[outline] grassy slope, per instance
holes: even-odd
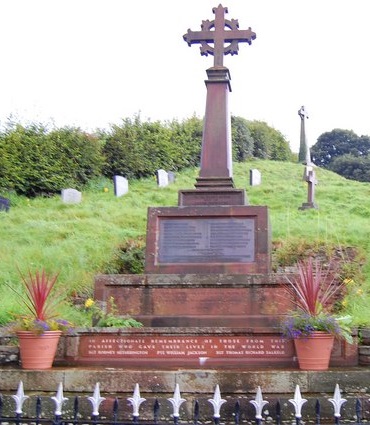
[[[166,188],[158,188],[154,178],[131,182],[128,194],[121,198],[114,198],[112,183],[104,183],[110,191],[103,192],[103,184],[83,193],[83,202],[78,205],[63,205],[59,196],[49,199],[35,199],[13,198],[10,213],[0,213],[0,291],[3,307],[0,317],[14,305],[15,300],[2,283],[6,282],[16,287],[20,284],[17,266],[22,272],[44,266],[49,272],[60,271],[59,284],[73,291],[90,295],[92,288],[94,275],[100,271],[111,257],[116,247],[125,240],[145,234],[147,206],[177,206],[177,190],[192,188],[197,174],[197,170],[189,170],[178,175],[176,183]],[[273,242],[299,239],[310,243],[323,242],[359,247],[365,254],[369,253],[370,213],[370,185],[346,180],[335,174],[321,169],[317,170],[316,200],[319,210],[298,211],[298,207],[307,200],[307,184],[302,181],[303,165],[288,163],[256,160],[248,163],[234,165],[234,180],[237,188],[246,188],[250,205],[268,205],[270,214]],[[366,263],[364,269],[365,280],[362,297],[354,297],[349,301],[350,311],[356,314],[359,322],[370,321],[370,313],[363,313],[368,304],[367,289],[370,285],[370,266]],[[258,168],[262,173],[262,186],[249,187],[249,168]]]

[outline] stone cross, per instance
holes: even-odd
[[[250,27],[246,30],[239,30],[239,25],[238,20],[234,19],[229,20],[225,19],[225,14],[228,13],[228,9],[220,4],[217,8],[212,9],[215,15],[215,19],[211,21],[207,20],[202,20],[201,31],[192,31],[189,29],[183,37],[189,46],[198,43],[201,45],[200,49],[201,55],[208,56],[208,54],[214,55],[214,67],[223,67],[223,56],[229,54],[233,55],[238,53],[238,42],[246,42],[249,44],[256,38],[256,34],[252,32]],[[226,26],[230,30],[225,30]],[[208,44],[213,43],[213,47]],[[225,46],[225,42],[230,44]]]
[[[302,206],[298,209],[303,210],[313,208],[317,209],[318,208],[315,202],[315,187],[317,183],[314,167],[313,165],[306,165],[305,168],[304,179],[307,183],[308,184],[307,193],[307,202],[302,204]]]
[[[303,121],[305,118],[309,118],[309,117],[306,111],[305,110],[304,106],[301,106],[300,111],[299,109],[298,114]]]
[[[307,142],[305,126],[305,120],[309,118],[304,106],[300,106],[302,107],[298,110],[298,114],[301,120],[300,139],[300,145],[298,158],[298,162],[302,163],[306,163],[306,165],[311,165],[311,157]]]

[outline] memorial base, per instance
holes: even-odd
[[[293,341],[284,338],[280,335],[278,330],[262,330],[251,333],[244,329],[216,328],[154,328],[120,329],[107,328],[103,329],[94,328],[79,331],[73,336],[67,336],[65,359],[69,364],[107,366],[154,366],[159,368],[178,367],[202,368],[235,367],[283,367],[294,368],[298,367]],[[330,366],[352,366],[357,365],[357,346],[348,344],[343,341],[336,341],[330,362]]]
[[[318,209],[318,207],[315,203],[311,202],[305,202],[307,203],[302,203],[302,205],[303,206],[299,207],[299,210],[316,209]]]
[[[294,306],[284,290],[284,275],[276,273],[267,275],[190,274],[98,275],[95,281],[95,299],[105,303],[113,296],[120,313],[130,315],[144,324],[144,328],[106,329],[90,329],[79,332],[75,337],[70,337],[67,359],[71,363],[98,365],[146,365],[167,367],[171,366],[208,367],[258,366],[269,367],[297,367],[294,349],[292,341],[282,338],[280,324],[283,317]],[[332,365],[343,366],[358,365],[357,346],[338,341],[333,352]]]

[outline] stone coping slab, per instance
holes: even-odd
[[[231,394],[254,394],[259,385],[265,394],[293,394],[296,384],[300,386],[301,392],[313,394],[322,393],[332,394],[338,383],[344,393],[356,394],[362,397],[370,392],[370,367],[332,368],[326,371],[305,371],[283,368],[257,368],[253,369],[238,366],[221,369],[206,368],[196,370],[178,367],[162,369],[143,365],[138,368],[124,367],[67,367],[57,366],[45,371],[38,371],[24,370],[17,366],[11,366],[5,365],[0,368],[0,392],[15,392],[21,380],[24,385],[25,391],[37,391],[52,392],[56,391],[61,381],[66,392],[74,392],[91,393],[96,383],[100,382],[100,389],[102,393],[125,393],[132,394],[136,383],[140,384],[140,389],[143,393],[172,394],[177,383],[182,393],[191,394],[213,394],[216,385],[220,385],[221,392]]]

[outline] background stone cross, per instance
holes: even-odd
[[[183,37],[189,46],[196,43],[201,44],[200,50],[202,55],[207,56],[210,54],[214,56],[214,67],[223,67],[223,56],[227,54],[238,54],[238,42],[246,42],[249,44],[256,38],[256,34],[252,32],[250,26],[248,30],[239,30],[239,25],[238,20],[234,19],[229,20],[225,19],[225,13],[228,13],[228,9],[220,4],[217,8],[213,8],[213,12],[215,15],[215,20],[211,21],[207,20],[202,20],[201,31],[192,31],[189,29]],[[213,43],[213,47],[208,44]],[[225,42],[230,44],[225,46]]]

